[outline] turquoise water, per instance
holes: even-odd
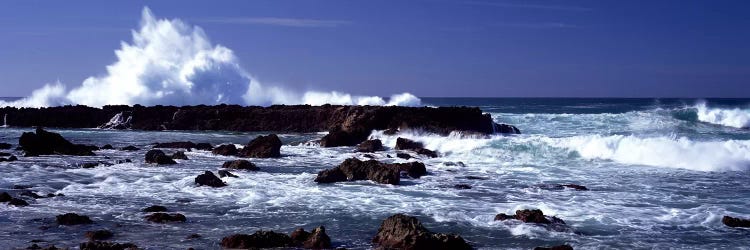
[[[416,158],[426,164],[430,174],[419,179],[405,180],[401,186],[380,185],[366,181],[321,185],[312,182],[317,172],[334,166],[350,157],[364,158],[350,147],[322,148],[309,142],[322,137],[322,133],[280,135],[284,144],[281,159],[250,159],[262,169],[258,172],[235,172],[240,178],[224,178],[229,186],[217,189],[193,186],[193,178],[206,170],[218,170],[222,162],[233,158],[197,151],[185,153],[191,159],[174,166],[163,167],[143,164],[143,156],[151,143],[184,140],[199,142],[243,144],[260,133],[240,133],[199,131],[177,132],[112,131],[92,129],[51,129],[78,143],[121,146],[134,145],[143,149],[136,152],[102,150],[94,157],[23,157],[17,162],[0,164],[0,191],[15,192],[9,188],[15,184],[31,185],[36,193],[65,193],[64,197],[28,200],[31,206],[19,208],[0,205],[0,243],[12,248],[29,246],[31,240],[42,240],[71,248],[84,240],[83,231],[106,228],[116,233],[113,241],[134,243],[147,249],[218,249],[221,238],[234,233],[251,233],[259,229],[289,232],[298,227],[325,225],[335,247],[367,250],[382,220],[393,213],[405,213],[416,216],[432,231],[459,233],[478,249],[529,249],[538,246],[568,243],[578,249],[641,249],[664,248],[693,249],[743,249],[750,245],[750,231],[725,227],[720,221],[722,216],[750,217],[750,187],[747,183],[750,160],[749,99],[540,99],[518,98],[500,99],[422,98],[422,104],[434,106],[476,105],[499,122],[514,124],[522,131],[521,135],[478,138],[453,134],[447,137],[411,131],[399,135],[426,143],[426,147],[441,152],[441,157],[432,159]],[[539,225],[492,221],[496,213],[510,213],[523,208],[538,208],[565,221],[569,227],[562,231],[550,231]],[[163,205],[188,217],[186,224],[147,224],[138,210],[154,204]],[[97,223],[85,226],[59,227],[53,224],[55,214],[73,212],[89,215]],[[32,129],[11,127],[0,130],[0,141],[16,144],[21,133]],[[78,163],[90,161],[113,161],[132,158],[134,162],[87,169],[77,167]],[[591,191],[550,190],[539,187],[547,184],[585,184]],[[371,137],[381,139],[387,147],[394,147],[396,138],[375,130]],[[391,149],[374,155],[383,162],[402,162],[406,160],[387,158],[396,152]],[[471,189],[460,190],[452,188],[455,184],[469,184]],[[186,235],[201,233],[202,239],[186,240]]]

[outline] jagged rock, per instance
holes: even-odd
[[[61,215],[57,215],[56,218],[57,223],[61,225],[73,225],[86,224],[90,224],[94,222],[87,216],[80,215],[73,213],[68,213]]]
[[[414,217],[408,216],[401,214],[396,214],[385,219],[382,223],[377,233],[372,242],[379,245],[381,249],[441,249],[449,250],[473,249],[461,236],[453,234],[448,234],[432,233],[427,229]]]
[[[565,184],[561,185],[561,186],[569,188],[580,191],[585,191],[590,190],[586,187],[581,185],[573,184]]]
[[[374,139],[372,140],[368,140],[361,143],[357,146],[357,152],[370,152],[383,151],[384,149],[382,143],[382,141],[378,139]]]
[[[145,217],[147,221],[158,223],[177,222],[184,222],[186,221],[186,217],[184,215],[177,213],[170,214],[158,212],[149,215]]]
[[[9,205],[16,206],[20,207],[29,206],[29,203],[24,200],[16,198],[12,198],[8,203]]]
[[[74,144],[63,138],[60,134],[46,131],[40,127],[37,127],[35,132],[24,132],[19,139],[19,144],[26,153],[26,156],[52,155],[56,154],[65,155],[90,156],[95,155],[91,150],[97,147],[93,146],[77,144]]]
[[[224,168],[233,169],[244,170],[257,171],[261,169],[256,166],[256,165],[246,160],[236,160],[232,161],[227,161],[221,166]]]
[[[188,160],[188,157],[186,156],[184,151],[180,151],[173,153],[174,154],[170,157],[173,159]]]
[[[140,149],[136,147],[131,145],[132,146],[127,146],[122,148],[121,150],[124,151],[136,151],[140,150]]]
[[[166,212],[167,210],[167,208],[163,206],[159,205],[153,205],[146,208],[142,209],[142,212]]]
[[[405,159],[407,160],[412,158],[411,155],[410,155],[406,153],[398,153],[397,152],[396,157],[400,158]]]
[[[179,148],[188,150],[196,147],[195,143],[188,141],[184,141],[186,142],[172,142],[162,143],[158,143],[152,148]]]
[[[195,183],[200,186],[204,186],[202,185],[213,187],[221,187],[226,186],[226,183],[225,183],[218,177],[211,172],[209,171],[205,171],[204,173],[200,175],[195,178]]]
[[[349,146],[353,146],[358,144],[366,140],[369,134],[361,131],[345,131],[338,129],[334,129],[336,130],[332,130],[320,140],[321,147],[332,147]]]
[[[120,243],[100,241],[91,241],[83,243],[79,244],[79,250],[136,250],[139,248],[135,244],[129,243]]]
[[[493,124],[494,128],[494,133],[513,134],[521,134],[520,130],[514,126],[513,125],[503,124],[499,124],[495,123]]]
[[[7,150],[12,148],[12,145],[7,143],[0,143],[0,150]]]
[[[32,245],[26,248],[26,250],[67,250],[67,248],[65,249],[58,248],[53,245],[48,246],[46,247],[42,247],[36,244],[32,244]]]
[[[722,223],[730,227],[739,227],[746,228],[750,227],[750,220],[732,217],[728,216],[724,216],[722,219]]]
[[[195,146],[196,149],[198,150],[202,150],[209,151],[213,150],[213,146],[209,143],[197,143]]]
[[[335,168],[322,171],[320,171],[314,182],[323,183],[328,183],[344,181],[369,180],[384,184],[390,184],[397,185],[400,181],[400,172],[403,171],[413,178],[418,178],[427,173],[424,164],[417,162],[389,164],[385,164],[374,160],[362,161],[355,158],[349,158]]]
[[[115,148],[113,146],[109,144],[105,144],[105,145],[100,148],[100,149],[105,150],[111,150]]]
[[[557,245],[559,246],[545,247],[537,247],[533,249],[535,250],[573,250],[573,247],[569,245]]]
[[[466,184],[458,184],[454,185],[454,188],[457,189],[471,189],[472,187],[470,185]]]
[[[226,170],[220,170],[218,171],[219,177],[228,177],[237,178],[240,176],[235,175],[230,172]]]
[[[7,192],[4,192],[0,193],[0,202],[9,202],[12,198]]]
[[[145,159],[146,163],[155,163],[160,165],[164,165],[175,164],[177,163],[170,157],[166,155],[163,151],[159,150],[150,150],[145,154]]]
[[[325,233],[325,229],[322,225],[321,227],[314,228],[311,233],[306,232],[303,228],[299,228],[290,234],[291,239],[293,244],[298,247],[303,247],[307,249],[331,249],[331,241],[329,236]]]
[[[85,233],[85,237],[92,241],[97,240],[95,241],[101,240],[105,240],[110,238],[114,235],[111,231],[107,230],[96,230],[94,231],[88,231]]]
[[[282,145],[281,141],[276,134],[272,134],[265,136],[259,136],[254,139],[247,144],[237,155],[241,157],[262,158],[276,158],[281,156],[280,149]]]
[[[423,144],[409,139],[398,137],[400,138],[397,138],[395,149],[400,150],[410,150],[417,153],[417,154],[424,155],[434,158],[438,156],[437,152],[427,149],[425,149]]]
[[[553,224],[566,224],[563,220],[553,216],[549,218],[545,216],[541,210],[537,209],[532,210],[528,209],[522,210],[517,210],[514,216],[511,216],[503,213],[496,215],[495,220],[503,220],[514,219],[522,221],[526,223]]]
[[[225,237],[221,240],[221,245],[223,248],[238,249],[273,248],[290,247],[293,243],[290,237],[285,234],[280,233],[276,233],[272,231],[258,231],[250,235],[244,234],[237,234]]]
[[[227,144],[225,145],[220,145],[213,149],[212,152],[214,154],[226,156],[231,156],[239,154],[237,153],[239,152],[234,144]]]

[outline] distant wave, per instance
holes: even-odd
[[[611,136],[589,135],[563,138],[549,138],[543,139],[553,146],[566,148],[579,154],[584,159],[605,159],[627,164],[634,164],[680,168],[703,171],[750,170],[750,141],[744,140],[712,141],[695,141],[685,138],[655,137],[641,138],[632,136],[615,135]]]
[[[148,8],[143,8],[139,31],[132,30],[133,43],[122,42],[121,48],[115,51],[117,61],[106,67],[106,74],[102,76],[93,76],[85,79],[81,85],[68,91],[63,84],[59,82],[48,84],[32,93],[29,97],[13,101],[0,101],[0,106],[33,107],[40,107],[76,104],[98,107],[111,104],[174,105],[219,104],[223,103],[253,105],[292,104],[304,104],[391,105],[414,106],[420,105],[420,99],[409,93],[395,94],[388,100],[375,96],[356,96],[340,92],[310,91],[302,93],[277,86],[263,85],[240,66],[232,50],[220,45],[213,45],[200,27],[189,25],[178,19],[157,19]]]
[[[709,108],[706,103],[700,103],[694,106],[697,111],[697,118],[699,121],[731,127],[740,128],[750,128],[750,110],[746,109],[741,109],[737,108],[731,109]]]

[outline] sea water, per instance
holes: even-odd
[[[750,230],[725,227],[721,222],[722,215],[750,218],[750,129],[750,99],[630,99],[422,98],[422,103],[431,106],[476,106],[491,114],[496,122],[513,124],[523,132],[519,135],[495,135],[486,137],[456,133],[444,137],[418,131],[405,131],[393,137],[374,130],[370,137],[380,139],[389,150],[372,154],[382,162],[422,161],[427,165],[428,174],[418,179],[402,179],[401,185],[394,186],[362,181],[319,185],[313,181],[318,171],[334,167],[349,157],[365,158],[352,147],[322,148],[312,143],[326,133],[282,134],[281,159],[249,159],[262,169],[256,172],[232,171],[240,178],[222,178],[229,186],[220,188],[196,187],[193,178],[204,171],[218,171],[224,161],[236,159],[195,150],[186,154],[190,160],[178,160],[178,165],[158,166],[144,163],[144,155],[154,142],[183,141],[244,144],[261,133],[209,131],[152,131],[48,128],[76,143],[140,147],[139,151],[100,150],[92,157],[51,156],[21,157],[19,161],[0,163],[0,191],[16,196],[20,190],[11,190],[12,185],[30,185],[37,194],[62,193],[66,196],[33,200],[23,196],[32,205],[25,207],[0,206],[0,246],[22,249],[41,239],[41,244],[74,247],[85,240],[84,231],[106,228],[116,234],[110,241],[134,243],[144,249],[219,249],[222,236],[266,230],[288,233],[299,227],[325,226],[334,246],[368,250],[382,220],[396,212],[416,216],[431,231],[458,233],[478,249],[530,249],[537,246],[569,244],[578,249],[636,249],[669,248],[692,249],[722,248],[737,249],[750,247]],[[547,215],[559,217],[567,223],[563,231],[551,231],[542,226],[511,221],[493,221],[494,215],[527,208],[540,209]],[[423,142],[428,149],[439,151],[441,158],[396,159],[393,147],[398,136]],[[140,210],[151,205],[163,205],[188,217],[185,223],[157,224],[146,222]],[[90,216],[95,224],[79,226],[56,226],[54,216],[68,211]],[[16,145],[20,134],[34,129],[12,127],[0,129],[0,141]],[[87,169],[78,167],[82,162],[109,161],[133,159],[133,162]],[[557,184],[579,184],[589,187],[589,191],[545,188]],[[455,184],[469,184],[472,189],[454,189]],[[196,232],[201,238],[185,239]]]

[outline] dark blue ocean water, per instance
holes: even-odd
[[[333,167],[349,157],[364,158],[350,147],[322,148],[311,142],[323,136],[317,133],[281,135],[284,144],[281,159],[250,159],[262,169],[257,172],[234,172],[241,178],[224,178],[229,186],[218,189],[194,186],[192,178],[206,170],[217,171],[225,160],[234,159],[196,150],[185,154],[191,159],[166,167],[144,164],[143,156],[151,143],[184,140],[200,142],[244,144],[259,133],[240,133],[200,131],[163,132],[51,129],[78,143],[121,146],[134,145],[143,149],[136,152],[100,150],[95,157],[23,157],[17,162],[0,164],[0,192],[19,193],[9,187],[23,183],[39,194],[64,193],[64,197],[28,200],[31,206],[20,208],[0,205],[0,244],[9,248],[28,247],[33,239],[71,248],[84,240],[83,231],[106,228],[116,233],[112,241],[134,243],[147,249],[218,249],[221,238],[234,233],[250,233],[260,229],[290,232],[297,227],[325,226],[336,247],[367,249],[372,247],[369,242],[383,219],[395,213],[405,213],[416,216],[433,232],[457,232],[479,249],[529,249],[538,246],[568,243],[578,249],[743,249],[750,245],[750,230],[729,228],[721,223],[721,216],[750,217],[750,186],[748,182],[750,163],[750,99],[568,99],[533,98],[422,98],[422,104],[433,106],[478,106],[497,121],[516,125],[524,134],[514,136],[468,137],[457,133],[447,137],[411,131],[398,135],[423,142],[427,148],[440,151],[440,158],[415,158],[427,165],[429,176],[406,181],[400,186],[377,185],[368,181],[320,185],[313,182],[317,171]],[[523,208],[537,208],[565,220],[567,227],[562,231],[551,231],[540,225],[492,221],[496,213],[510,213]],[[185,224],[148,224],[139,210],[153,204],[166,205],[171,211],[185,214],[188,220]],[[90,215],[96,224],[83,226],[55,226],[52,217],[67,211]],[[0,130],[0,141],[16,144],[20,134],[32,129],[9,126]],[[591,191],[549,190],[540,186],[567,183],[585,184]],[[100,161],[113,162],[120,159],[131,159],[135,162],[86,169],[78,167],[81,162]],[[397,136],[389,136],[375,130],[371,137],[381,139],[387,147],[394,147]],[[407,160],[388,158],[397,151],[391,149],[374,155],[383,162],[403,162]],[[190,240],[184,238],[193,233],[202,234],[203,238]],[[453,189],[455,184],[468,184],[472,189]],[[4,150],[17,155],[22,152]]]

